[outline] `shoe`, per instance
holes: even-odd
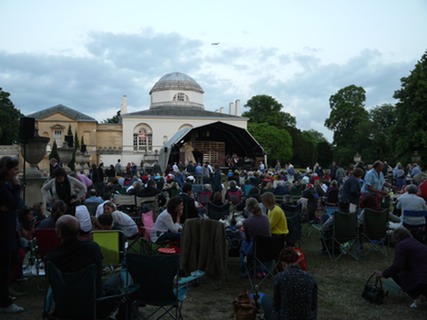
[[[426,300],[424,296],[422,295],[420,295],[417,299],[416,298],[410,306],[410,308],[414,309],[418,309]]]
[[[15,304],[12,304],[7,307],[1,308],[0,309],[0,313],[19,313],[24,311],[24,308],[20,307]]]

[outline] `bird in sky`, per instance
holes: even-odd
[[[211,45],[218,45],[221,43],[219,42],[212,42]]]

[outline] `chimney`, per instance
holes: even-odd
[[[236,116],[240,116],[240,100],[238,99],[236,100],[235,101],[235,114]]]
[[[219,111],[220,109],[220,113],[224,113],[224,107],[220,107]]]
[[[128,96],[124,95],[122,97],[121,111],[121,115],[126,114],[127,112],[127,97]]]
[[[230,103],[229,104],[229,113],[230,115],[234,115],[235,114],[234,103],[232,102]]]

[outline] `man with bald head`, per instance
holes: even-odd
[[[97,287],[97,296],[101,296],[102,280],[102,256],[100,248],[98,244],[92,241],[82,241],[78,239],[80,228],[80,223],[74,216],[68,215],[63,215],[56,221],[56,231],[60,241],[60,245],[46,255],[46,261],[53,263],[62,273],[79,271],[84,269],[91,264],[95,264],[97,271],[96,283]]]

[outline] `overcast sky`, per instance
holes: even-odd
[[[159,78],[170,72],[183,72],[194,78],[204,89],[205,109],[213,111],[223,106],[228,113],[228,103],[240,98],[242,106],[254,95],[263,94],[272,96],[284,106],[284,110],[296,117],[297,127],[303,130],[313,129],[322,132],[330,141],[332,134],[323,125],[330,112],[329,97],[343,87],[353,84],[364,87],[367,92],[366,109],[385,103],[394,103],[393,92],[401,87],[400,79],[408,75],[427,48],[427,1],[421,0],[334,0],[268,1],[236,0],[230,1],[172,0],[154,1],[126,0],[118,1],[96,0],[85,1],[47,0],[40,1],[20,0],[0,0],[0,87],[11,94],[11,101],[26,115],[61,103],[93,117],[99,121],[115,115],[120,106],[122,94],[128,96],[128,112],[148,109],[150,101],[149,91]]]

